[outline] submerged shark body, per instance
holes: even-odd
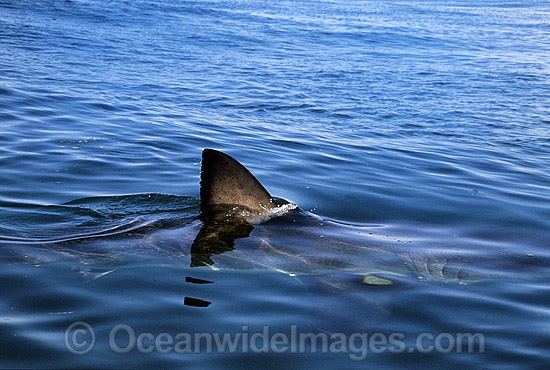
[[[201,216],[204,223],[191,248],[192,266],[216,265],[210,257],[232,249],[232,253],[217,257],[218,264],[234,265],[248,261],[255,265],[278,270],[290,274],[323,274],[330,270],[344,271],[364,276],[364,283],[376,285],[392,284],[390,280],[374,274],[410,275],[420,279],[451,281],[462,283],[475,279],[462,262],[462,258],[420,255],[411,252],[411,245],[404,247],[401,239],[375,235],[372,230],[381,229],[375,226],[357,227],[322,218],[283,201],[276,201],[244,166],[226,154],[210,149],[204,149],[201,176]],[[235,239],[242,239],[240,248],[233,250]],[[243,239],[250,236],[254,229],[253,238]]]
[[[170,197],[180,211],[150,215],[113,225],[108,225],[101,230],[83,231],[52,238],[16,238],[0,241],[4,245],[1,249],[3,259],[37,264],[62,259],[115,262],[168,260],[194,267],[277,270],[291,275],[325,275],[335,272],[357,275],[365,285],[387,285],[392,283],[392,276],[400,276],[423,280],[464,283],[486,278],[471,262],[475,259],[475,248],[465,249],[463,245],[449,245],[445,233],[439,241],[429,232],[412,226],[398,227],[386,225],[348,224],[315,215],[283,200],[274,198],[247,169],[230,156],[212,149],[204,149],[201,176],[200,206],[194,198],[154,195],[138,195],[98,201],[92,198],[70,202],[65,206],[97,213],[116,207],[141,205],[145,208],[158,197]]]
[[[278,271],[296,277],[306,286],[311,298],[311,318],[317,327],[327,331],[341,330],[345,327],[357,329],[357,318],[361,318],[364,328],[369,328],[391,316],[392,301],[411,284],[419,284],[423,281],[465,284],[496,277],[503,272],[514,278],[506,264],[531,268],[532,259],[504,259],[499,267],[494,261],[487,261],[478,252],[484,249],[482,242],[450,237],[445,230],[407,225],[348,224],[306,212],[295,205],[273,197],[245,167],[227,155],[211,149],[204,149],[202,162],[200,204],[195,198],[168,196],[155,194],[95,199],[89,198],[74,201],[59,207],[64,214],[69,208],[92,218],[71,226],[71,232],[45,237],[14,237],[0,239],[0,260],[38,264],[66,259],[79,261],[79,268],[85,278],[98,278],[122,268],[159,264],[196,269],[216,270],[221,269]],[[210,302],[195,298],[186,299],[184,304],[207,308]],[[127,216],[115,218],[109,212],[130,207],[132,211]],[[162,212],[150,212],[160,204],[169,204]],[[103,220],[118,219],[113,225]]]

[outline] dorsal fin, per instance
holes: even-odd
[[[221,152],[211,149],[204,149],[202,155],[201,179],[200,200],[202,210],[206,210],[210,206],[221,205],[221,204],[245,206],[250,210],[258,214],[261,214],[272,208],[277,207],[271,196],[255,177],[242,165],[231,157]]]

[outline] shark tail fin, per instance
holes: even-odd
[[[204,149],[202,155],[201,177],[200,198],[201,210],[208,210],[210,207],[218,205],[236,205],[246,207],[253,212],[259,214],[265,213],[268,210],[277,206],[272,197],[254,176],[241,164],[231,157],[221,152],[211,149]]]

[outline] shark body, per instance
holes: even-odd
[[[486,260],[482,241],[449,237],[450,233],[440,228],[412,225],[388,225],[347,223],[313,214],[283,200],[273,197],[247,169],[229,155],[210,149],[204,149],[202,162],[200,199],[153,194],[100,198],[86,198],[56,207],[65,215],[70,209],[91,218],[72,226],[70,234],[60,230],[58,236],[0,238],[0,259],[4,261],[39,265],[48,262],[63,260],[79,261],[80,271],[86,279],[102,277],[114,271],[146,265],[180,266],[192,274],[193,269],[224,270],[277,271],[294,277],[305,285],[311,299],[311,318],[317,327],[327,331],[340,330],[344,327],[356,330],[360,317],[364,328],[370,328],[391,316],[393,302],[413,284],[422,284],[427,281],[455,286],[497,278],[521,278],[521,267],[532,269],[534,258]],[[204,299],[186,297],[184,304],[197,307],[208,307],[211,303]],[[131,208],[130,216],[113,217],[109,212]],[[151,213],[150,208],[167,206],[167,211]],[[113,226],[103,220],[118,219]],[[189,282],[198,281],[190,275]]]
[[[8,259],[36,264],[63,259],[94,261],[152,261],[156,259],[167,259],[187,266],[232,269],[270,269],[297,276],[328,275],[336,272],[354,275],[367,285],[390,285],[396,276],[447,282],[466,283],[486,277],[465,261],[470,260],[472,248],[465,251],[448,243],[446,235],[442,235],[439,244],[430,231],[415,227],[397,228],[392,225],[350,224],[316,215],[278,198],[273,197],[245,167],[227,154],[211,149],[204,149],[202,157],[200,199],[198,207],[194,198],[178,197],[168,200],[187,210],[181,214],[168,213],[136,220],[134,216],[120,225],[107,225],[102,229],[89,232],[75,232],[80,226],[72,227],[72,235],[48,238],[24,238],[10,239],[2,250]],[[88,198],[71,202],[63,207],[63,213],[68,208],[81,210],[90,208],[96,214],[127,204],[134,207],[138,204],[146,210],[150,201],[162,196],[151,194],[97,200]],[[443,251],[426,245],[444,244]],[[6,244],[6,240],[0,240],[0,244]]]
[[[200,203],[203,225],[191,247],[192,266],[215,265],[212,255],[217,255],[217,264],[238,265],[248,260],[254,264],[296,275],[307,275],[322,274],[330,270],[342,271],[363,276],[363,282],[367,284],[380,285],[392,284],[392,280],[382,277],[388,275],[411,276],[420,279],[464,283],[478,279],[464,264],[464,258],[458,254],[452,257],[435,254],[425,254],[422,248],[416,251],[411,248],[412,240],[380,235],[380,225],[348,225],[303,211],[298,206],[276,200],[246,168],[227,154],[211,149],[204,149],[202,161]],[[235,249],[234,244],[238,238],[242,246]],[[233,252],[223,256],[229,250]]]

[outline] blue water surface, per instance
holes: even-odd
[[[190,1],[4,0],[0,2],[0,244],[1,249],[0,366],[32,368],[326,368],[543,369],[549,362],[550,323],[548,272],[550,230],[550,3],[541,0],[365,1]],[[185,232],[157,233],[165,243],[173,237],[188,246],[200,228],[198,201],[201,149],[214,148],[230,154],[250,169],[271,193],[342,225],[344,234],[374,225],[385,236],[415,240],[426,250],[458,254],[463,250],[485,261],[484,269],[514,278],[471,284],[401,282],[399,293],[373,292],[372,302],[391,298],[391,318],[367,329],[371,332],[406,333],[408,345],[421,333],[484,333],[486,343],[485,353],[379,353],[354,362],[346,353],[262,353],[140,353],[114,354],[108,343],[109,331],[118,324],[132,325],[136,332],[175,333],[261,331],[264,325],[287,334],[295,324],[304,332],[323,332],[314,307],[339,307],[337,301],[363,302],[360,287],[333,293],[272,269],[257,271],[192,269],[187,258],[181,265],[154,249],[139,255],[144,261],[111,273],[113,261],[103,262],[106,268],[89,271],[90,251],[79,240],[114,234],[112,245],[130,249],[145,236],[125,233],[145,227],[144,234],[180,223]],[[71,353],[64,343],[65,328],[80,320],[90,324],[96,331],[96,346],[84,356]],[[357,331],[363,331],[360,303],[339,311],[344,318],[357,321]],[[37,243],[68,241],[78,241],[60,252],[36,248]],[[211,303],[207,308],[185,305],[185,297],[197,297]],[[194,284],[184,280],[189,276],[215,284]],[[79,255],[76,261],[61,257]]]

